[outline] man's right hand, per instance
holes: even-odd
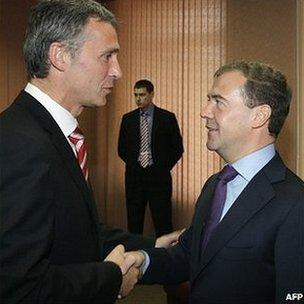
[[[105,259],[104,261],[110,261],[115,263],[120,267],[123,277],[123,279],[120,291],[118,297],[119,299],[124,297],[128,295],[134,287],[138,280],[139,272],[140,272],[138,268],[136,258],[132,255],[124,255],[125,253],[125,249],[123,245],[118,245],[113,249]]]
[[[145,256],[143,252],[141,251],[129,251],[124,254],[125,258],[130,258],[134,259],[134,266],[138,268],[142,267],[145,262]]]
[[[124,276],[123,274],[123,280],[118,297],[118,299],[124,298],[125,297],[131,292],[135,285],[138,281],[139,273],[140,273],[139,269],[133,266],[132,266]]]

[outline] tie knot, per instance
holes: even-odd
[[[74,131],[68,136],[70,140],[73,144],[75,144],[79,141],[84,140],[84,136],[83,133],[79,127],[76,127]]]
[[[142,117],[148,117],[149,116],[148,112],[146,112],[142,111],[141,114]]]
[[[225,184],[234,179],[238,174],[238,173],[232,166],[228,165],[226,165],[219,174],[218,178]]]

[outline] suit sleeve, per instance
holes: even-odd
[[[299,195],[297,204],[292,208],[278,232],[275,248],[276,290],[276,303],[285,303],[288,294],[294,294],[301,293],[304,297],[304,194],[302,191]]]
[[[122,275],[118,266],[110,262],[95,262],[65,265],[55,265],[50,263],[49,256],[53,244],[56,207],[56,195],[51,186],[55,182],[50,180],[52,168],[50,161],[46,156],[47,152],[45,147],[32,138],[28,139],[26,134],[10,135],[6,136],[1,133],[0,165],[1,171],[0,187],[1,195],[0,211],[1,217],[1,224],[0,287],[0,303],[113,303],[117,297],[122,280]]]
[[[118,154],[121,159],[125,162],[126,162],[127,152],[126,135],[126,125],[125,127],[126,121],[125,116],[123,116],[120,127],[118,143]]]
[[[120,229],[109,227],[100,223],[100,235],[101,243],[103,246],[103,255],[105,258],[113,248],[119,244],[124,244],[126,251],[131,251],[146,248],[150,248],[154,247],[155,243],[155,238],[144,237],[140,235],[129,233]]]
[[[190,228],[188,229],[180,236],[178,244],[168,249],[159,248],[147,249],[145,250],[150,258],[150,263],[142,279],[142,283],[153,284],[153,283],[164,284],[175,284],[190,280],[190,263],[193,252],[192,253],[193,228],[198,217],[201,213],[200,208],[202,207],[200,203],[201,199],[200,198],[203,194],[204,191],[214,176],[211,176],[206,182],[197,201],[194,214]]]
[[[183,144],[182,136],[181,135],[177,120],[175,115],[173,113],[172,121],[170,125],[171,129],[171,135],[169,140],[170,144],[170,160],[171,162],[170,165],[171,170],[181,157],[184,151]]]
[[[189,263],[191,242],[192,236],[192,228],[190,227],[180,238],[178,244],[168,249],[160,248],[147,249],[146,251],[150,258],[150,264],[147,269],[143,277],[141,282],[145,284],[151,284],[155,283],[162,284],[175,284],[190,280],[189,279],[189,272],[190,268]]]

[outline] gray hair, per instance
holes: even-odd
[[[54,42],[59,42],[64,44],[74,58],[76,51],[80,49],[85,40],[84,33],[84,29],[90,18],[96,18],[96,19],[110,24],[116,29],[117,23],[114,15],[103,6],[92,0],[41,0],[32,10],[28,22],[23,50],[26,68],[29,79],[36,78],[44,78],[48,75],[50,67],[50,63],[48,59],[49,46]]]
[[[265,104],[269,105],[271,109],[271,115],[268,127],[269,132],[272,136],[277,137],[282,128],[289,111],[292,94],[292,92],[287,82],[286,78],[280,71],[269,65],[258,61],[248,61],[242,60],[224,65],[217,70],[214,76],[218,77],[229,71],[240,71],[247,79],[241,91],[246,106],[250,108]]]

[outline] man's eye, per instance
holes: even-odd
[[[111,58],[112,54],[105,54],[104,57],[105,61],[109,61]]]
[[[221,106],[225,104],[221,101],[223,100],[215,99],[215,101],[217,105],[217,106]]]

